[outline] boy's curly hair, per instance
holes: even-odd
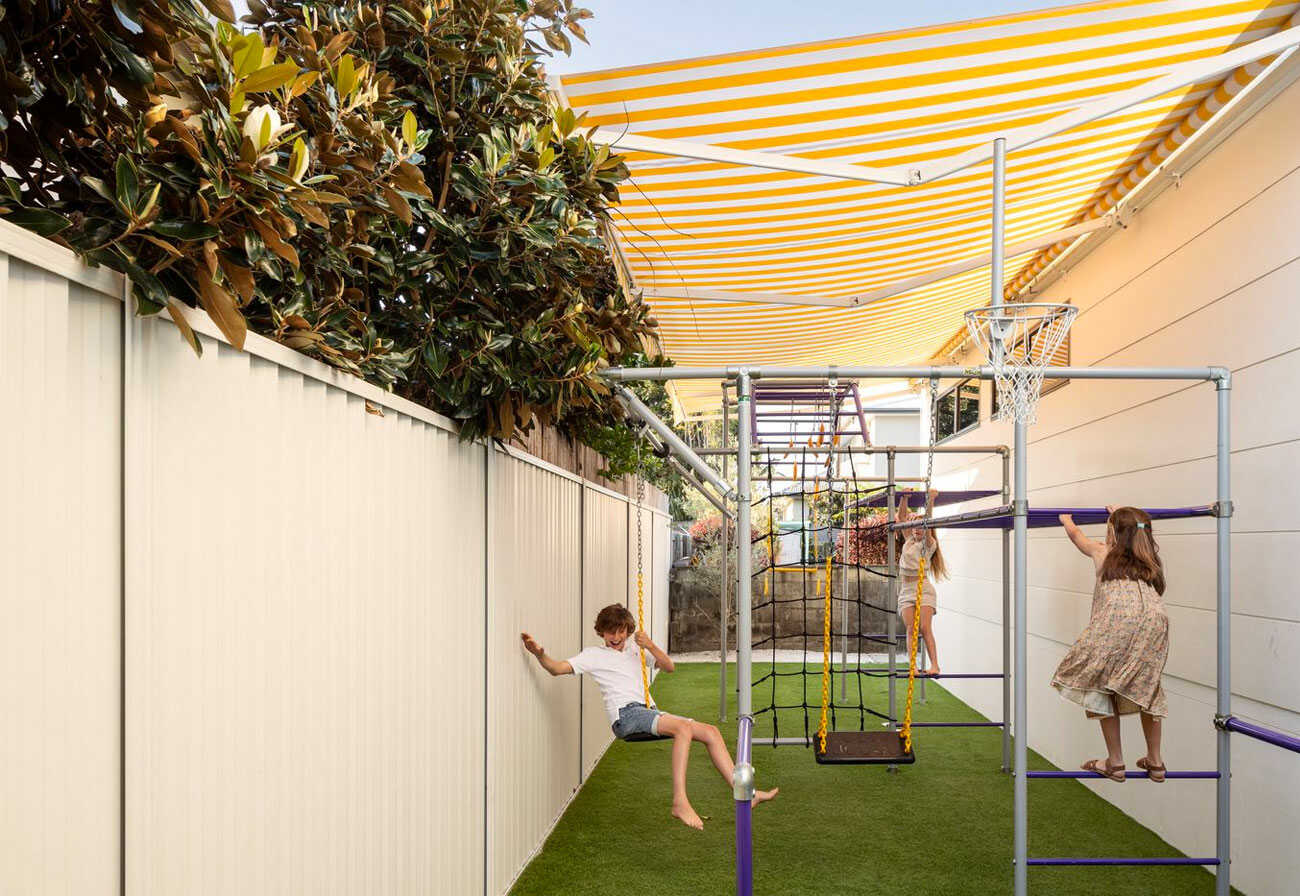
[[[620,604],[612,604],[601,609],[596,618],[594,627],[597,634],[625,632],[634,632],[637,627],[635,618],[625,606]]]

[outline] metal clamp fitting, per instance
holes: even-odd
[[[756,793],[755,780],[755,770],[751,764],[746,763],[735,766],[733,773],[733,796],[736,801],[752,801]]]
[[[1213,506],[1212,516],[1219,518],[1231,518],[1234,513],[1234,504],[1230,501],[1218,501]]]
[[[1228,731],[1228,723],[1231,717],[1228,715],[1216,714],[1213,719],[1213,723],[1216,729],[1224,731]]]
[[[1013,501],[1011,505],[1013,516],[1027,516],[1029,511],[1029,501],[1022,499]]]

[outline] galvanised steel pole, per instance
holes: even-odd
[[[1027,423],[1016,419],[1014,438],[1014,639],[1014,761],[1013,800],[1014,832],[1013,846],[1014,860],[1014,896],[1027,896],[1027,678],[1027,470],[1026,465]]]
[[[1013,503],[1014,533],[1014,676],[1015,728],[1014,751],[1015,773],[1013,784],[1013,860],[1014,896],[1027,896],[1027,657],[1026,605],[1027,601],[1027,423],[1017,416],[1014,426],[1014,480]],[[990,291],[990,306],[997,308],[1003,304],[1003,274],[1006,144],[1003,138],[994,140]],[[992,361],[1000,362],[1004,350],[999,333],[990,333]]]
[[[752,841],[752,801],[755,790],[755,773],[750,761],[752,729],[752,688],[751,649],[752,645],[751,594],[751,481],[752,405],[751,382],[748,372],[742,369],[736,376],[738,433],[737,477],[737,553],[736,568],[737,640],[738,728],[737,761],[733,775],[733,796],[735,800],[736,828],[737,896],[752,896],[753,884]]]
[[[1215,378],[1217,402],[1217,507],[1216,530],[1217,564],[1217,636],[1216,713],[1218,718],[1227,718],[1231,713],[1231,579],[1230,528],[1232,508],[1230,482],[1230,406],[1231,384],[1230,373],[1224,368]],[[1219,861],[1216,871],[1216,896],[1230,896],[1231,734],[1225,727],[1216,728],[1217,768],[1219,775],[1216,787],[1216,856]]]
[[[994,379],[991,366],[965,367],[949,365],[945,366],[797,367],[769,367],[749,366],[744,368],[752,378],[793,379],[824,381],[832,377],[862,379]],[[1216,375],[1211,367],[1142,367],[1120,368],[1085,367],[1043,367],[1042,372],[1045,379],[1112,380],[1212,380]],[[711,379],[736,375],[737,367],[668,367],[664,368],[610,368],[599,373],[603,378],[615,381],[639,380],[652,381]]]
[[[1001,770],[1005,773],[1011,771],[1011,670],[1012,666],[1011,655],[1011,532],[1003,527],[1001,532],[1002,550],[1002,665],[1002,759]],[[1002,456],[1002,494],[1004,505],[1010,501],[1010,452],[1004,450]]]
[[[720,623],[720,640],[719,721],[726,721],[727,695],[727,643],[729,614],[728,609],[730,558],[730,540],[726,518],[721,523],[720,562],[721,566],[719,619]],[[729,449],[729,433],[730,403],[727,391],[729,384],[723,382],[722,430],[722,449]],[[722,457],[722,479],[729,482],[729,455],[725,453]]]
[[[896,558],[896,533],[892,525],[896,520],[895,500],[896,496],[895,480],[896,464],[896,455],[892,448],[887,452],[887,520],[890,525],[887,528],[887,545],[890,594],[883,603],[889,609],[887,623],[888,687],[888,711],[890,730],[896,732],[896,626],[898,587],[898,568]],[[890,770],[896,770],[896,766],[889,766]]]

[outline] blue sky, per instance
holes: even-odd
[[[548,61],[546,68],[554,74],[595,70],[886,31],[970,19],[1068,4],[1069,0],[905,0],[804,0],[800,3],[789,0],[578,0],[578,4],[591,10],[596,17],[583,23],[591,43],[590,47],[575,41],[574,53],[567,59],[561,54]]]

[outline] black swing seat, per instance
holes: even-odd
[[[636,743],[669,740],[674,738],[670,735],[658,735],[650,733],[636,733],[620,739],[628,743]]]
[[[815,732],[812,737],[815,758],[818,764],[839,765],[892,765],[911,764],[915,762],[914,751],[905,751],[903,739],[899,733],[888,731],[843,731],[839,732],[827,732],[825,753],[820,750],[820,739]]]

